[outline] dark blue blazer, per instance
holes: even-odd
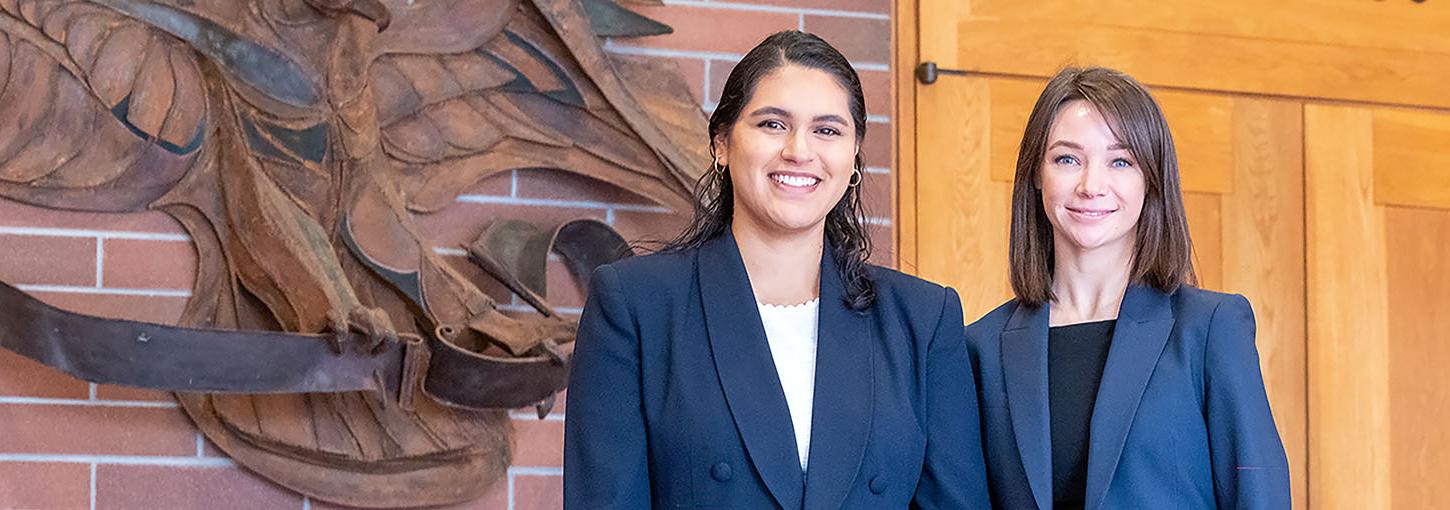
[[[1255,345],[1255,323],[1250,305],[1244,297],[1185,287],[1170,295],[1146,286],[1132,286],[1125,293],[1091,418],[1085,501],[1087,509],[1150,508],[1290,508],[1290,487],[1286,456],[1267,401]],[[1052,508],[1052,470],[1047,373],[1049,306],[1029,307],[1012,300],[966,328],[968,351],[977,379],[992,501],[998,508]]]
[[[963,342],[960,302],[954,291],[887,269],[872,267],[878,302],[863,315],[849,311],[843,300],[842,281],[830,256],[822,259],[817,357],[808,473],[802,474],[790,417],[748,277],[733,237],[727,233],[694,250],[637,257],[601,267],[594,273],[574,351],[565,429],[564,493],[566,509],[616,508],[625,509],[664,508],[795,509],[984,508],[987,500],[977,407]]]

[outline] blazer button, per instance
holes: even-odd
[[[732,470],[729,464],[724,462],[721,462],[714,465],[710,471],[712,478],[719,482],[728,482],[732,477]]]
[[[872,478],[869,482],[868,487],[871,493],[879,495],[885,492],[888,484],[884,478],[878,475]]]

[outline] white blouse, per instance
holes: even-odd
[[[778,377],[785,395],[795,435],[801,469],[806,470],[809,451],[818,328],[818,298],[802,304],[786,306],[759,304],[759,310]]]

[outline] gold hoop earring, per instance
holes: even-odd
[[[859,185],[862,181],[865,178],[859,168],[854,170],[849,185],[851,187],[855,187]]]
[[[718,174],[723,174],[723,167],[719,166],[718,160],[712,160],[712,172]]]

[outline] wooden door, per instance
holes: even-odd
[[[1450,416],[1450,379],[1432,368],[1450,363],[1448,323],[1411,319],[1440,307],[1450,312],[1450,267],[1431,253],[1450,250],[1450,213],[1432,208],[1450,203],[1450,88],[1450,37],[1435,27],[1450,21],[1450,9],[1409,3],[1285,1],[1270,5],[1238,0],[1216,2],[1127,0],[1087,1],[918,0],[899,7],[899,68],[909,69],[926,60],[965,75],[944,74],[932,85],[904,77],[899,83],[899,247],[902,268],[960,289],[969,322],[1010,297],[1006,267],[1010,185],[1025,119],[1046,78],[1065,65],[1103,65],[1127,71],[1149,86],[1164,108],[1178,148],[1201,287],[1247,295],[1255,308],[1262,368],[1275,416],[1289,456],[1296,508],[1387,508],[1391,502],[1429,502],[1430,479],[1450,479],[1450,436],[1437,425]]]
[[[1355,503],[1325,507],[1391,508],[1442,508],[1446,500],[1445,481],[1450,479],[1450,364],[1450,204],[1450,112],[1310,103],[1305,106],[1309,274],[1309,402],[1311,407],[1310,468],[1313,495]]]

